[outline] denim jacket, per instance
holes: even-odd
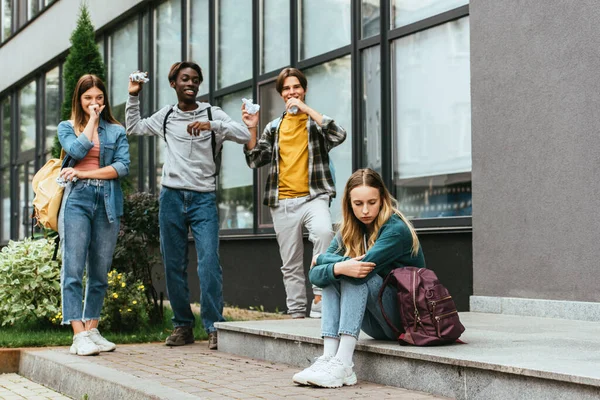
[[[98,132],[100,143],[100,154],[99,159],[100,167],[112,166],[118,174],[118,179],[107,180],[104,191],[106,211],[110,224],[123,215],[123,195],[119,179],[129,174],[130,157],[129,152],[129,144],[123,126],[116,124],[110,124],[101,118],[98,127]],[[63,166],[73,167],[78,161],[85,157],[94,144],[83,134],[77,136],[71,123],[63,120],[58,126],[58,137],[61,144],[68,156]],[[68,185],[63,196],[68,197],[72,185]]]

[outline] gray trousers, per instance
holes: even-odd
[[[279,206],[270,209],[279,246],[282,265],[281,269],[286,293],[286,302],[289,314],[295,315],[307,313],[307,299],[303,259],[304,248],[302,230],[305,226],[309,233],[309,239],[313,244],[313,255],[325,252],[334,236],[329,208],[329,198],[326,194],[309,201],[304,197],[279,200]],[[314,295],[321,295],[321,289],[313,286]]]

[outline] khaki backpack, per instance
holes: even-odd
[[[38,225],[44,228],[58,231],[58,216],[62,200],[64,189],[56,180],[59,176],[65,154],[64,150],[61,150],[61,157],[50,159],[34,176],[32,182],[32,186],[35,196],[33,201],[34,213]]]

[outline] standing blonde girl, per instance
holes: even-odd
[[[107,275],[111,266],[123,209],[123,196],[119,179],[129,174],[129,147],[124,129],[112,115],[104,83],[96,75],[84,75],[78,81],[72,99],[71,120],[61,122],[58,126],[58,136],[63,149],[75,162],[61,170],[61,176],[67,183],[59,216],[59,233],[61,238],[62,254],[61,288],[63,324],[70,324],[74,334],[70,353],[80,355],[93,355],[103,351],[113,351],[116,346],[101,336],[97,328],[108,283]],[[82,279],[87,266],[87,281],[84,301]]]
[[[322,336],[324,340],[324,353],[313,365],[294,375],[293,381],[300,384],[332,388],[356,384],[357,380],[352,360],[360,329],[376,340],[396,340],[395,334],[383,318],[378,299],[378,295],[386,275],[393,269],[408,266],[425,267],[425,260],[416,234],[411,224],[394,205],[394,201],[379,175],[371,169],[360,169],[353,173],[347,182],[342,199],[342,221],[339,230],[325,254],[315,256],[309,276],[312,283],[323,288]],[[395,290],[389,286],[383,293],[383,306],[387,315],[396,326],[401,326]]]

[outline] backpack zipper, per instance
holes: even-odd
[[[457,311],[455,310],[450,312],[449,312],[439,316],[435,316],[436,324],[436,328],[437,334],[439,338],[442,338],[441,334],[440,325],[440,320],[445,317],[453,314],[457,314]]]
[[[414,330],[416,331],[418,321],[420,324],[420,317],[417,306],[416,299],[416,277],[417,271],[413,271],[413,294],[414,314]]]
[[[427,302],[431,305],[432,309],[431,313],[434,314],[435,312],[435,308],[437,304],[448,300],[452,299],[452,295],[451,297],[450,295],[443,298]]]

